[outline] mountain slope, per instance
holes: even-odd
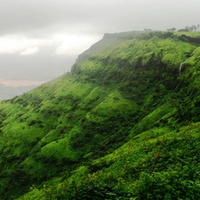
[[[115,34],[105,34],[104,38],[78,57],[70,72],[57,79],[18,97],[0,102],[0,137],[1,199],[99,199],[135,199],[168,199],[189,198],[198,199],[200,195],[199,180],[199,169],[198,158],[200,137],[199,139],[200,94],[199,89],[200,83],[199,72],[200,60],[199,33],[181,33],[159,32],[128,32]]]

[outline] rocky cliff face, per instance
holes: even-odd
[[[200,50],[197,41],[200,34],[193,35],[189,33],[184,37],[182,33],[156,32],[126,32],[128,33],[105,34],[104,38],[78,57],[70,72],[55,80],[39,87],[23,95],[0,103],[0,145],[1,199],[11,199],[15,198],[24,199],[102,199],[132,198],[143,199],[163,199],[168,197],[172,199],[199,196],[198,182],[199,178],[198,167],[199,139],[200,94],[199,90],[200,82],[199,76],[200,70]],[[182,61],[181,73],[179,72]]]

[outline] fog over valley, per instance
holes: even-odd
[[[46,82],[54,79],[69,71],[70,71],[71,67],[75,61],[76,57],[75,55],[64,56],[62,55],[56,56],[58,55],[50,55],[46,54],[39,55],[41,54],[30,56],[23,56],[8,54],[10,55],[4,54],[0,54],[1,65],[0,72],[0,100],[7,99],[11,98],[17,95],[19,95],[32,89]]]

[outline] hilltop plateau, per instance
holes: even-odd
[[[166,32],[154,31],[150,32],[135,31],[121,33],[105,34],[103,38],[80,55],[72,67],[71,72],[13,99],[0,101],[0,199],[36,200],[43,199],[60,200],[69,199],[133,199],[200,199],[200,67],[200,32]]]

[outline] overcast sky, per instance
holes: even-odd
[[[71,66],[78,55],[88,48],[95,42],[102,38],[104,33],[121,32],[125,31],[140,30],[147,28],[155,30],[163,30],[174,27],[178,29],[187,26],[200,24],[200,0],[94,0],[1,0],[0,11],[0,84],[6,84],[1,81],[6,79],[13,80],[18,80],[45,81],[50,80],[70,70]]]

